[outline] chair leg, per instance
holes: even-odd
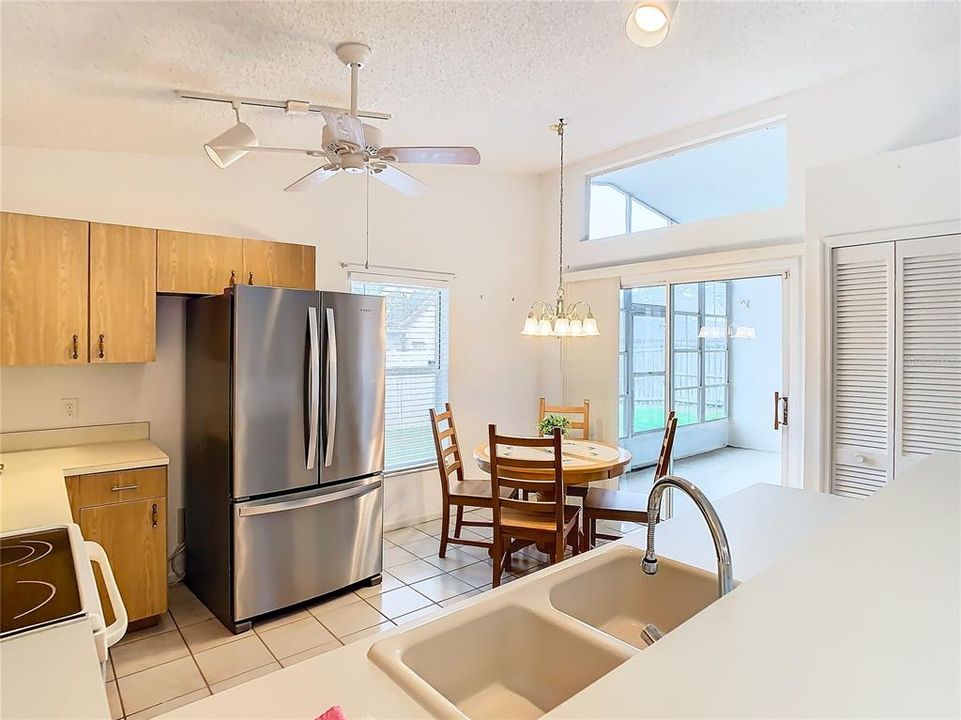
[[[503,549],[503,541],[499,533],[495,533],[493,539],[492,557],[493,563],[492,587],[499,587],[500,583],[500,578],[502,571]]]
[[[462,505],[457,506],[456,520],[454,534],[454,538],[460,538],[461,534],[463,519],[464,509]]]
[[[443,559],[446,555],[447,546],[449,538],[450,504],[445,503],[442,512],[442,530],[440,540],[440,544],[438,556]]]
[[[580,553],[582,542],[582,535],[579,524],[572,529],[572,535],[570,543],[572,550],[572,555],[576,556]]]
[[[553,553],[554,557],[553,562],[558,563],[563,561],[566,549],[566,539],[564,538],[563,534],[559,533],[554,542]]]

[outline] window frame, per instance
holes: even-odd
[[[390,378],[429,376],[433,378],[434,395],[431,407],[440,408],[449,400],[450,388],[450,288],[448,282],[412,276],[371,274],[363,272],[348,272],[348,291],[352,294],[366,294],[363,290],[355,289],[355,285],[410,288],[421,290],[435,290],[439,293],[436,320],[432,323],[434,339],[426,366],[400,366],[391,368],[389,358],[390,348],[386,349],[389,357],[385,358],[385,442],[384,475],[393,475],[409,473],[436,465],[436,456],[429,419],[425,419],[425,435],[430,438],[429,449],[425,449],[424,456],[393,466],[388,463],[390,430],[388,412]],[[384,292],[386,311],[389,312],[389,303]],[[416,418],[416,412],[412,411],[407,417]],[[398,407],[404,408],[399,402]]]
[[[665,227],[678,224],[674,219],[612,182],[592,182],[592,176],[587,176],[587,193],[588,197],[587,206],[588,240],[597,240],[643,232],[647,232],[648,230],[632,231],[633,215],[634,211],[633,206],[635,202],[666,221]],[[626,231],[618,235],[603,236],[596,238],[590,237],[590,221],[591,191],[593,187],[603,187],[610,188],[621,194],[624,198],[625,212],[624,226]]]

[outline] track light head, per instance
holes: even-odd
[[[232,106],[235,112],[237,121],[235,125],[204,145],[204,149],[208,156],[215,165],[222,169],[230,165],[246,155],[247,151],[238,148],[247,147],[256,147],[260,144],[256,135],[249,125],[240,121],[239,110],[239,103],[233,102]]]

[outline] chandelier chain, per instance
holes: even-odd
[[[563,254],[564,250],[563,239],[564,207],[564,129],[566,125],[563,118],[559,118],[558,123],[553,127],[559,136],[559,237],[559,252],[558,297],[563,298],[562,278],[563,272]]]

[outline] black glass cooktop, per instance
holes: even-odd
[[[68,532],[65,527],[0,537],[0,637],[5,637],[43,626],[52,624],[81,615],[83,610]]]

